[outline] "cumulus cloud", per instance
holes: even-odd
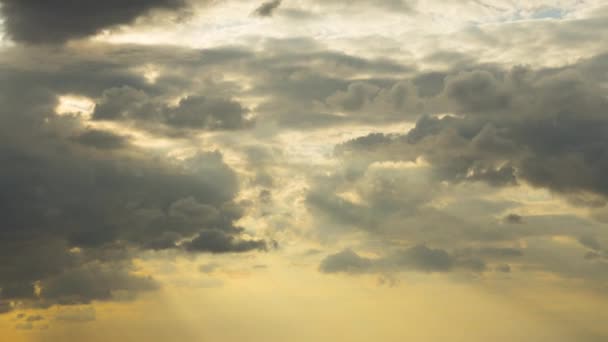
[[[594,80],[584,70],[593,60],[561,70],[534,70],[518,67],[508,70],[480,70],[461,73],[447,77],[444,89],[436,98],[427,102],[429,106],[440,106],[459,115],[441,117],[423,116],[412,131],[397,137],[374,137],[375,143],[368,139],[364,148],[396,151],[401,155],[392,159],[410,160],[422,156],[432,164],[438,177],[451,181],[481,181],[498,186],[514,185],[521,181],[562,193],[574,194],[588,192],[605,196],[608,192],[599,171],[604,168],[602,155],[606,144],[605,138],[606,123],[601,114],[607,100],[601,93],[601,84]],[[361,149],[362,138],[340,147],[338,151],[343,152],[350,148]]]
[[[111,103],[113,107],[98,105],[93,114],[117,121],[117,116],[129,116],[146,95],[135,89],[146,85],[120,65],[100,73],[84,66],[73,76],[60,71],[51,75],[39,70],[27,77],[11,68],[1,68],[2,77],[11,81],[1,84],[0,107],[1,139],[0,158],[6,166],[1,171],[0,212],[4,220],[0,232],[0,306],[2,311],[13,310],[12,302],[18,301],[26,306],[74,305],[96,301],[133,299],[138,293],[157,289],[159,285],[152,277],[138,274],[131,260],[141,251],[170,249],[186,252],[206,252],[223,253],[265,250],[266,241],[242,238],[243,228],[235,227],[234,222],[243,216],[243,208],[236,201],[239,185],[235,171],[225,163],[220,151],[200,151],[179,160],[147,153],[131,143],[131,136],[108,129],[88,127],[81,115],[56,115],[55,110],[62,94],[73,93],[103,98],[105,89],[118,89],[105,95],[108,99],[121,98]],[[226,129],[241,125],[242,108],[234,102],[199,98],[195,101],[184,100],[173,112],[171,125],[195,129]],[[80,82],[82,75],[99,82]],[[204,117],[197,122],[198,111]],[[192,240],[187,249],[184,240]]]
[[[493,36],[489,24],[462,33],[474,42],[457,52],[440,50],[419,58],[399,49],[392,55],[367,46],[382,31],[348,46],[340,39],[333,48],[308,38],[251,38],[252,46],[228,46],[205,49],[129,44],[106,44],[94,41],[48,47],[43,44],[20,44],[2,49],[0,64],[0,130],[0,213],[4,221],[0,230],[0,312],[15,310],[17,304],[42,308],[129,299],[162,285],[131,262],[140,254],[191,253],[253,253],[273,250],[276,244],[245,223],[284,230],[285,236],[322,241],[330,252],[334,241],[357,241],[357,251],[349,248],[326,256],[318,265],[322,273],[364,274],[473,272],[482,277],[491,273],[552,272],[565,278],[606,281],[602,224],[574,212],[543,212],[549,200],[567,199],[559,208],[571,205],[602,210],[608,195],[608,184],[605,179],[608,126],[605,116],[607,55],[603,55],[555,68],[480,63],[467,49],[479,49],[479,45],[502,42],[507,53],[513,41],[522,41],[523,31]],[[139,1],[135,4],[84,1],[58,12],[59,5],[2,0],[7,35],[18,43],[60,43],[93,35],[105,29],[129,24],[153,11],[184,9],[183,1]],[[319,17],[331,10],[411,11],[412,2],[400,1],[318,1]],[[93,103],[90,115],[56,111],[65,95],[82,97]],[[289,13],[279,1],[269,1],[255,11],[258,16]],[[55,316],[62,321],[92,321],[96,313],[85,310]],[[579,19],[572,19],[565,32],[586,32]],[[205,263],[199,271],[213,274],[218,264]],[[302,222],[318,228],[300,237]],[[145,68],[155,69],[155,77],[146,77]]]
[[[107,89],[97,104],[93,113],[93,119],[106,121],[127,120],[146,126],[154,124],[165,125],[172,128],[187,130],[232,130],[245,128],[252,125],[253,121],[247,118],[247,109],[242,107],[238,102],[229,99],[215,98],[207,98],[203,96],[189,96],[180,100],[177,106],[170,106],[149,97],[144,91],[126,87]]]
[[[557,235],[570,237],[589,250],[585,259],[602,261],[602,247],[594,232],[602,224],[573,214],[521,216],[512,212],[525,207],[523,203],[502,201],[491,195],[523,186],[547,190],[571,205],[595,209],[604,207],[608,194],[600,170],[605,169],[606,125],[602,112],[606,102],[604,83],[607,78],[597,75],[599,65],[605,65],[605,56],[601,55],[560,68],[503,67],[499,65],[456,65],[451,70],[434,73],[428,89],[415,75],[412,82],[421,113],[413,129],[400,133],[369,133],[337,145],[333,151],[343,164],[327,176],[315,177],[307,202],[311,211],[328,232],[337,227],[343,231],[363,231],[374,241],[379,238],[386,247],[404,242],[429,242],[448,253],[456,265],[467,265],[471,269],[509,273],[512,269],[511,261],[547,270],[565,277],[581,277],[603,281],[598,272],[605,266],[600,262],[585,264],[579,253],[545,240]],[[380,260],[393,259],[391,255],[369,258],[345,252],[324,260],[320,270],[340,270],[347,273],[379,272]],[[383,90],[391,87],[366,88],[359,84],[331,99],[345,100],[358,94],[359,102],[341,102],[355,104],[352,109],[359,110],[373,102]],[[581,271],[558,265],[550,258],[570,259]],[[421,183],[430,195],[424,197],[417,190]],[[386,178],[396,181],[385,188],[380,180]],[[530,243],[524,248],[517,246],[522,239]],[[377,193],[363,190],[373,186]]]

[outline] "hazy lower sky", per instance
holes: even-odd
[[[159,342],[410,341],[433,342],[608,342],[608,78],[608,6],[601,0],[157,0],[0,0],[0,341],[23,342]]]

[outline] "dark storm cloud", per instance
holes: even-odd
[[[220,253],[255,251],[265,251],[266,241],[242,238],[243,228],[235,227],[234,222],[243,216],[243,208],[235,199],[239,186],[236,174],[224,161],[220,151],[200,151],[181,161],[148,153],[129,143],[129,138],[108,130],[90,129],[77,114],[58,115],[54,113],[60,95],[73,94],[103,99],[107,90],[118,89],[116,96],[123,98],[113,102],[114,107],[97,108],[107,118],[122,123],[116,116],[130,115],[132,106],[149,97],[172,97],[190,87],[191,82],[175,68],[173,77],[150,84],[131,69],[143,60],[166,61],[163,49],[130,47],[123,48],[113,63],[107,63],[107,55],[117,51],[91,48],[89,57],[83,57],[78,50],[68,53],[60,49],[48,54],[46,64],[30,63],[32,54],[21,52],[46,49],[38,47],[14,47],[1,57],[0,77],[7,81],[0,83],[0,160],[3,166],[0,171],[0,275],[0,311],[12,310],[11,302],[19,302],[26,306],[47,307],[56,304],[80,304],[100,300],[129,300],[141,291],[152,291],[159,286],[152,278],[136,274],[131,259],[141,251],[171,249],[193,253],[198,251]],[[173,112],[174,125],[191,129],[232,128],[241,124],[242,108],[235,102],[188,96]],[[185,58],[214,59],[216,55],[173,51]],[[203,121],[197,121],[197,112],[203,116]],[[45,68],[52,65],[53,73]]]
[[[275,10],[277,10],[280,6],[282,2],[282,0],[271,0],[273,1],[268,1],[263,3],[258,7],[254,10],[254,15],[262,17],[268,17],[272,16]]]
[[[231,235],[221,230],[203,230],[191,241],[185,244],[185,248],[190,251],[217,253],[239,252],[247,252],[255,250],[266,250],[267,246],[266,242],[261,240],[244,240],[238,239]]]
[[[9,37],[16,41],[31,43],[61,43],[71,39],[87,37],[96,34],[102,29],[118,25],[129,24],[139,17],[146,14],[155,9],[170,10],[177,10],[186,7],[186,0],[137,0],[131,1],[109,0],[82,0],[78,1],[64,0],[50,1],[28,0],[2,0],[0,9],[5,19],[4,25]]]

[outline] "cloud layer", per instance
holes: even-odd
[[[215,287],[262,272],[274,280],[274,265],[290,265],[280,272],[302,276],[308,271],[328,282],[356,283],[372,277],[392,286],[401,279],[473,283],[505,294],[535,282],[578,291],[599,298],[608,281],[608,182],[604,176],[608,168],[608,53],[602,49],[608,13],[600,2],[481,1],[272,1],[254,4],[236,0],[210,2],[161,0],[54,2],[0,0],[5,37],[0,46],[0,251],[0,313],[19,315],[12,326],[22,331],[35,330],[47,322],[96,322],[99,302],[123,302],[168,287]],[[196,264],[194,275],[184,270],[184,264]],[[188,12],[189,22],[170,19]]]

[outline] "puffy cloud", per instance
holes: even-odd
[[[80,115],[72,113],[58,115],[54,112],[63,94],[77,94],[93,98],[100,96],[109,105],[99,104],[93,113],[115,122],[135,114],[138,105],[149,106],[147,92],[155,93],[161,89],[148,86],[129,70],[132,66],[129,62],[110,67],[102,62],[78,66],[78,56],[76,60],[72,71],[63,70],[48,74],[36,65],[21,65],[32,73],[17,72],[18,66],[2,68],[0,72],[7,81],[1,85],[0,105],[0,158],[5,166],[0,172],[0,212],[4,220],[0,232],[0,297],[2,312],[15,308],[10,302],[19,302],[26,306],[48,306],[56,304],[79,304],[102,300],[123,300],[133,298],[138,292],[155,290],[159,285],[150,277],[138,275],[131,261],[140,251],[170,249],[186,252],[205,252],[223,253],[265,250],[266,241],[240,238],[244,230],[233,225],[243,214],[243,209],[235,200],[240,187],[235,171],[225,163],[220,151],[199,151],[179,160],[151,153],[133,144],[130,135],[114,131],[116,125],[97,128]],[[186,117],[193,129],[226,129],[241,125],[242,108],[235,102],[198,98],[182,101],[173,118]],[[198,109],[206,119],[195,121]],[[54,60],[59,69],[65,61]],[[187,126],[184,120],[171,124]],[[183,241],[192,241],[187,249]],[[122,125],[122,129],[129,131],[129,125]],[[92,81],[83,83],[83,77]]]
[[[367,149],[398,152],[391,157],[385,156],[380,158],[412,160],[421,156],[432,164],[438,177],[451,181],[483,181],[496,186],[514,185],[523,180],[535,186],[548,188],[557,192],[574,194],[588,192],[606,196],[608,192],[600,170],[604,168],[605,137],[607,123],[602,117],[602,109],[607,103],[600,84],[584,71],[587,66],[595,62],[591,60],[562,70],[531,70],[517,67],[510,70],[474,71],[448,76],[445,87],[441,94],[428,102],[428,106],[451,108],[458,116],[433,117],[425,116],[418,120],[414,129],[400,137],[374,136],[374,141],[358,139],[341,146],[337,151],[343,153],[352,148],[361,150],[364,141]]]
[[[242,107],[239,103],[232,100],[219,98],[207,98],[203,96],[189,96],[180,100],[177,106],[170,106],[149,97],[145,92],[127,86],[105,90],[93,113],[93,119],[106,121],[125,120],[132,121],[145,127],[155,124],[165,125],[172,128],[187,130],[230,130],[246,128],[254,122],[246,117],[247,109]]]
[[[478,63],[464,45],[462,52],[437,52],[415,61],[404,49],[384,58],[368,57],[383,54],[365,45],[382,33],[379,27],[361,45],[358,56],[338,38],[334,50],[311,39],[251,39],[251,46],[205,49],[82,42],[56,47],[19,45],[4,49],[0,59],[0,116],[0,158],[5,166],[0,172],[0,213],[4,220],[0,234],[0,312],[13,310],[18,301],[42,307],[58,304],[80,304],[103,300],[124,300],[162,285],[139,271],[130,261],[143,251],[175,250],[192,253],[251,253],[273,249],[273,244],[239,225],[281,226],[288,238],[322,240],[331,251],[335,242],[357,240],[359,253],[349,249],[327,256],[318,266],[321,273],[472,272],[484,277],[491,272],[552,272],[565,278],[606,281],[602,225],[574,212],[547,212],[546,188],[574,205],[601,208],[608,193],[604,179],[606,139],[605,55],[558,68],[513,67]],[[104,28],[130,22],[154,9],[182,8],[152,4],[120,22],[104,21],[69,35],[53,30],[20,38],[7,20],[8,35],[19,42],[60,42],[93,34]],[[356,2],[324,1],[319,11],[346,7],[396,11],[411,9],[405,1]],[[95,104],[90,116],[54,111],[63,95],[85,96]],[[491,24],[464,32],[478,43],[520,41],[526,30],[502,36],[491,34]],[[163,143],[187,145],[188,151],[137,147],[159,138]],[[199,144],[210,145],[230,152],[198,151]],[[288,8],[281,8],[273,25],[288,16]],[[416,125],[410,132],[393,130],[411,123]],[[331,155],[332,142],[357,136],[337,146]],[[214,272],[214,263],[201,266],[201,272]],[[319,228],[310,232],[299,225],[308,224]],[[156,71],[155,77],[146,77],[147,67]]]
[[[246,110],[238,103],[230,100],[218,99],[208,99],[204,97],[188,97],[181,100],[176,108],[169,109],[166,114],[166,121],[168,125],[179,127],[196,128],[204,128],[213,130],[222,129],[236,129],[246,127],[250,122],[245,118]]]
[[[357,236],[352,232],[364,232],[366,237],[360,239],[363,247],[381,257],[369,258],[346,252],[324,260],[322,267],[343,263],[358,271],[351,271],[345,266],[341,270],[347,273],[381,272],[382,260],[390,260],[397,265],[395,254],[383,252],[400,244],[425,242],[445,251],[452,261],[452,270],[467,266],[469,270],[511,272],[511,261],[517,262],[517,269],[548,271],[569,278],[601,282],[605,278],[597,274],[605,267],[602,248],[597,236],[603,224],[573,214],[531,215],[521,216],[512,212],[524,212],[528,203],[498,200],[502,194],[526,187],[549,190],[570,205],[601,210],[608,195],[600,170],[605,170],[606,122],[601,109],[606,106],[605,87],[606,77],[598,74],[605,57],[599,56],[560,68],[502,67],[498,65],[459,65],[450,70],[437,73],[431,90],[422,96],[420,87],[413,81],[423,113],[411,131],[400,133],[370,133],[337,145],[333,152],[342,162],[329,176],[314,178],[307,204],[326,234],[334,234],[336,226],[349,237]],[[583,260],[581,248],[567,247],[550,241],[556,236],[566,236],[589,250]],[[386,187],[377,186],[384,177],[395,181]],[[373,89],[363,103],[367,103],[382,90]],[[423,197],[417,189],[421,184],[429,195]],[[378,193],[363,191],[373,183]],[[573,266],[560,265],[550,258],[557,258]]]

